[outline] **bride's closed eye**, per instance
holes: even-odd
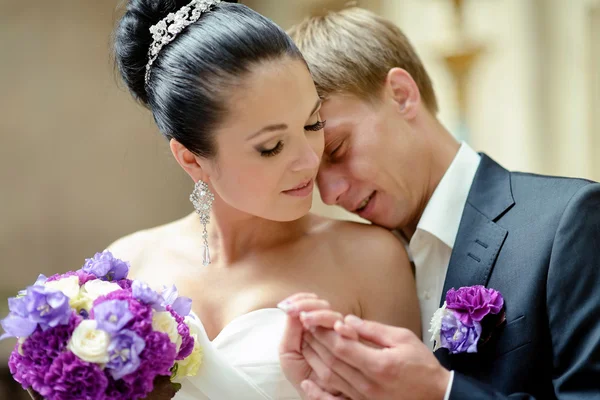
[[[304,129],[308,131],[317,131],[321,130],[325,127],[326,123],[326,120],[322,120],[324,121],[317,121],[317,123],[310,125],[305,126]]]
[[[264,157],[271,157],[276,155],[280,153],[283,149],[283,145],[284,145],[282,140],[281,140],[277,142],[277,144],[271,149],[261,150],[261,156]]]
[[[276,155],[280,153],[283,149],[284,145],[283,141],[280,140],[273,148],[269,149],[265,149],[260,151],[262,157],[271,157]],[[322,130],[325,126],[326,122],[325,120],[323,121],[318,121],[314,124],[304,126],[305,131],[311,131],[313,132]]]

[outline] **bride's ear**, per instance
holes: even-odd
[[[178,141],[174,139],[171,139],[169,144],[172,153],[177,162],[192,179],[195,183],[199,180],[206,182],[209,180],[210,175],[208,172],[205,163],[208,161],[202,159],[190,151]]]

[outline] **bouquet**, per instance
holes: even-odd
[[[0,322],[5,332],[0,338],[17,337],[17,343],[9,359],[9,367],[14,379],[33,395],[49,400],[85,399],[89,400],[112,399],[134,400],[144,398],[157,389],[160,381],[176,387],[184,377],[195,375],[200,367],[202,356],[196,335],[190,333],[188,322],[191,306],[191,299],[179,296],[175,287],[165,288],[159,293],[140,281],[127,279],[130,264],[116,258],[107,250],[87,260],[81,269],[48,277],[40,275],[34,284],[8,300],[10,314]]]

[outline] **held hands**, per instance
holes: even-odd
[[[330,309],[328,303],[310,294],[312,302],[305,302],[305,294],[292,296],[282,303],[288,314],[288,324],[281,348],[280,356],[284,373],[296,388],[300,387],[305,399],[318,400],[350,399],[355,400],[390,400],[394,399],[443,400],[451,373],[441,366],[429,348],[410,330],[362,320],[354,316],[343,317]],[[314,308],[304,307],[310,303]]]

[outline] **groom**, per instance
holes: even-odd
[[[494,399],[600,399],[600,184],[584,180],[549,177],[508,171],[484,154],[478,154],[465,143],[458,143],[436,118],[437,104],[431,81],[409,42],[391,22],[360,9],[350,9],[307,20],[290,32],[304,54],[324,102],[320,116],[327,121],[325,132],[326,147],[318,182],[324,202],[336,204],[377,224],[397,231],[407,243],[414,264],[422,317],[423,341],[406,330],[346,316],[343,328],[378,346],[368,346],[327,329],[318,329],[306,339],[313,352],[309,364],[327,366],[317,383],[306,380],[303,385],[309,399],[336,399],[318,386],[327,386],[329,392],[353,393],[352,399],[429,399],[433,400]],[[491,339],[475,353],[450,354],[446,349],[436,350],[434,358],[427,331],[433,314],[443,303],[448,289],[478,285],[498,290],[504,298],[506,322],[493,331]]]

